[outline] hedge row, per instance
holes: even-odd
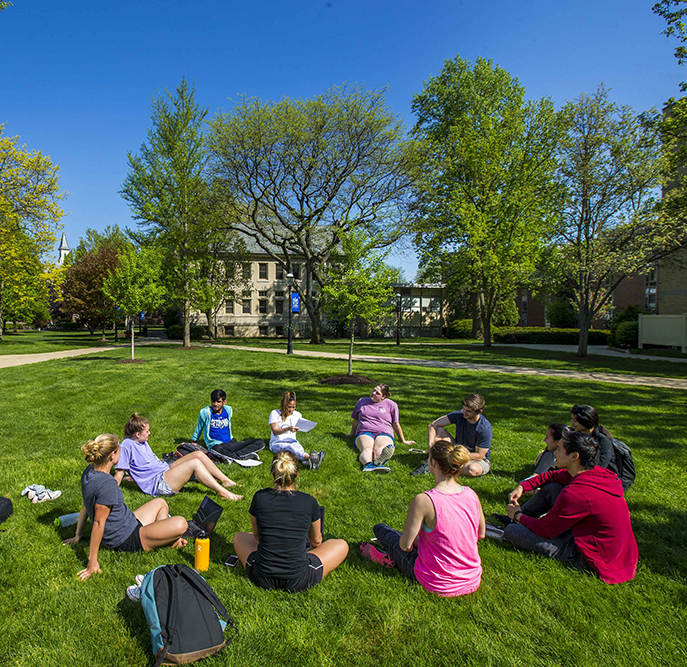
[[[558,344],[577,345],[579,341],[579,329],[566,329],[535,327],[513,327],[509,328],[492,329],[492,339],[494,343],[538,344]],[[609,332],[605,330],[590,329],[589,334],[588,345],[607,345]]]
[[[173,340],[183,340],[184,334],[184,327],[182,323],[169,326],[166,330],[168,339]],[[202,326],[196,326],[192,325],[190,328],[190,340],[200,340],[206,333],[206,328]]]

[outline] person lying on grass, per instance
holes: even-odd
[[[299,476],[299,461],[292,452],[284,451],[275,454],[270,468],[274,483],[274,487],[256,491],[249,510],[253,533],[238,533],[234,535],[233,542],[235,552],[246,570],[248,578],[256,585],[265,589],[277,589],[293,592],[305,590],[314,586],[344,561],[348,553],[348,544],[341,539],[322,540],[320,509],[316,500],[311,496],[296,490]]]
[[[118,438],[111,434],[102,434],[82,446],[86,461],[90,463],[81,477],[81,486],[83,503],[77,523],[75,536],[64,541],[64,545],[75,544],[82,540],[86,519],[90,518],[92,527],[87,567],[78,573],[79,580],[84,580],[101,571],[98,561],[98,554],[101,543],[108,549],[126,552],[147,551],[166,546],[180,548],[186,546],[187,542],[183,537],[187,529],[187,521],[181,516],[170,517],[167,503],[161,498],[154,499],[132,512],[125,503],[122,492],[110,473],[112,467],[120,458],[121,450]]]
[[[127,471],[143,492],[153,496],[167,496],[174,495],[195,475],[197,481],[216,492],[223,498],[229,500],[239,500],[244,497],[228,491],[226,487],[237,486],[208,457],[205,453],[199,451],[186,455],[169,465],[161,460],[154,454],[147,441],[150,434],[150,429],[148,420],[134,413],[125,425],[125,438],[121,444],[121,455],[115,467],[116,472],[114,478],[119,485]]]
[[[511,523],[505,527],[503,538],[517,548],[551,557],[572,566],[593,571],[606,583],[621,583],[633,579],[636,574],[638,551],[621,482],[615,473],[598,465],[601,447],[592,435],[574,431],[567,431],[555,451],[555,464],[558,469],[523,481],[509,495],[508,513]],[[521,507],[518,501],[524,492],[541,489]]]
[[[289,451],[312,470],[318,469],[325,458],[326,450],[306,452],[303,447],[298,441],[296,435],[299,429],[297,425],[302,416],[300,412],[296,410],[297,400],[295,392],[288,389],[282,396],[279,409],[272,410],[269,416],[269,423],[272,433],[270,439],[269,448],[272,453],[283,451]]]
[[[429,470],[435,480],[435,488],[414,497],[410,505],[402,533],[384,524],[375,525],[373,530],[384,552],[369,543],[362,544],[360,550],[363,557],[386,567],[396,567],[406,576],[418,582],[428,591],[443,596],[458,596],[472,593],[480,587],[482,569],[477,543],[485,537],[486,523],[479,498],[471,488],[460,485],[456,479],[470,458],[468,450],[463,446],[447,440],[435,440],[428,457]]]
[[[405,439],[399,420],[398,404],[390,399],[390,390],[387,384],[379,384],[373,388],[370,397],[364,397],[358,400],[351,416],[353,420],[351,434],[355,439],[355,445],[360,452],[359,458],[363,472],[387,473],[391,470],[387,464],[395,452],[394,431],[403,444],[415,444],[415,441]]]

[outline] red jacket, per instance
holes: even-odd
[[[597,466],[573,477],[565,470],[554,470],[524,481],[521,485],[525,491],[530,491],[549,482],[555,482],[565,485],[549,513],[538,519],[521,514],[519,518],[520,523],[541,537],[554,538],[570,528],[577,547],[592,568],[604,582],[612,584],[631,580],[635,576],[638,558],[638,549],[632,529],[628,507],[624,497],[622,485],[616,474],[606,469]]]

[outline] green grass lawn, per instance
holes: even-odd
[[[80,348],[101,346],[114,342],[114,331],[108,331],[106,336],[107,342],[102,342],[102,332],[98,331],[91,335],[88,331],[20,331],[16,333],[8,332],[3,334],[3,338],[0,344],[0,355],[19,354],[33,354]]]
[[[686,392],[537,377],[356,363],[354,371],[390,385],[407,439],[424,440],[427,422],[459,406],[461,396],[476,390],[486,397],[485,413],[495,428],[491,474],[467,483],[479,494],[486,514],[503,510],[507,493],[531,470],[548,422],[568,420],[570,406],[585,401],[595,406],[609,430],[632,446],[639,477],[627,497],[640,552],[639,572],[632,582],[611,587],[588,575],[487,540],[479,544],[484,572],[480,590],[466,598],[440,599],[395,573],[375,566],[358,556],[358,543],[372,537],[371,526],[380,520],[401,529],[410,499],[430,486],[430,478],[408,475],[421,459],[401,445],[386,477],[362,475],[348,437],[351,409],[367,387],[321,385],[319,379],[345,372],[345,362],[206,348],[188,350],[150,346],[136,351],[145,364],[117,364],[129,354],[126,349],[0,370],[0,412],[1,438],[0,494],[11,496],[16,508],[1,534],[0,664],[25,667],[151,665],[150,639],[141,608],[126,598],[125,589],[137,575],[163,563],[193,563],[192,546],[180,552],[166,549],[149,554],[119,554],[102,550],[99,559],[103,573],[80,583],[75,575],[86,563],[88,541],[71,548],[60,544],[75,528],[55,529],[53,518],[80,507],[79,477],[85,466],[79,447],[101,431],[121,434],[126,419],[136,410],[151,421],[150,444],[159,455],[191,437],[199,408],[207,404],[211,389],[223,387],[234,410],[233,431],[237,437],[268,437],[267,417],[286,388],[296,389],[302,414],[319,425],[301,439],[306,448],[327,449],[327,458],[320,471],[303,470],[300,488],[326,506],[326,536],[347,539],[352,550],[345,563],[311,591],[295,595],[260,590],[249,583],[240,564],[233,570],[224,567],[234,531],[249,530],[248,508],[252,494],[270,483],[267,464],[252,469],[226,468],[228,475],[243,485],[246,500],[228,504],[211,542],[211,565],[207,578],[235,620],[240,632],[225,652],[202,663],[210,666],[353,665],[589,666],[686,665],[687,545]],[[190,517],[204,496],[203,487],[191,483],[169,502],[172,513]],[[57,501],[33,505],[19,494],[31,482],[64,492]],[[124,498],[134,508],[150,499],[125,483]]]
[[[414,339],[404,339],[398,347],[394,341],[366,340],[355,342],[353,354],[428,359],[469,363],[505,365],[590,372],[604,372],[665,377],[687,377],[687,363],[675,363],[670,361],[637,359],[632,357],[612,357],[593,355],[580,359],[575,353],[546,351],[528,348],[494,346],[489,349],[472,341],[457,341],[441,339],[424,340]],[[272,339],[234,339],[219,340],[223,344],[256,346],[271,349],[285,349],[287,341]],[[348,342],[339,340],[329,341],[323,346],[312,346],[304,339],[294,341],[294,350],[320,349],[333,352],[348,354]]]

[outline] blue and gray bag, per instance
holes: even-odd
[[[209,584],[194,570],[183,564],[161,566],[147,573],[141,585],[141,604],[150,629],[152,648],[155,658],[154,666],[187,664],[221,651],[227,643],[224,634],[227,624],[236,631],[233,621]]]

